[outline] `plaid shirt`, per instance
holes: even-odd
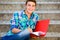
[[[39,20],[39,18],[37,14],[33,12],[31,15],[30,19],[28,19],[28,17],[25,13],[23,9],[22,11],[18,12],[17,11],[15,12],[14,13],[13,17],[10,22],[11,22],[11,26],[10,30],[12,30],[14,28],[19,28],[20,30],[24,30],[29,27],[32,29],[34,29],[37,21]]]

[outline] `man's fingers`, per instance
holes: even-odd
[[[32,29],[30,28],[28,28],[29,32],[32,32]]]

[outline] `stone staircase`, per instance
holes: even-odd
[[[48,19],[49,18],[50,19],[50,23],[47,34],[46,35],[44,38],[37,38],[35,39],[31,38],[31,40],[60,40],[60,29],[59,31],[60,27],[60,0],[37,0],[37,7],[35,12],[39,14],[40,20],[44,19]],[[9,30],[10,26],[10,22],[9,22],[12,17],[14,11],[19,11],[23,9],[25,5],[23,4],[25,4],[25,0],[16,0],[18,1],[14,0],[0,0],[0,37],[5,35],[8,30]]]

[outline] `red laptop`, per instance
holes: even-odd
[[[36,26],[34,32],[38,32],[40,33],[39,37],[44,37],[46,34],[48,29],[49,23],[49,19],[44,19],[46,20],[41,20],[37,21]],[[37,36],[33,34],[32,34],[31,36]],[[36,33],[36,34],[37,34],[38,33]]]

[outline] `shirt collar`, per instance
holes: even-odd
[[[24,11],[26,10],[23,10],[23,14],[25,14],[26,15]],[[31,15],[33,15],[34,12],[33,11]]]
[[[32,12],[30,19],[33,19],[34,16],[34,12]],[[24,11],[26,10],[23,10],[23,15],[27,15],[26,14]]]

